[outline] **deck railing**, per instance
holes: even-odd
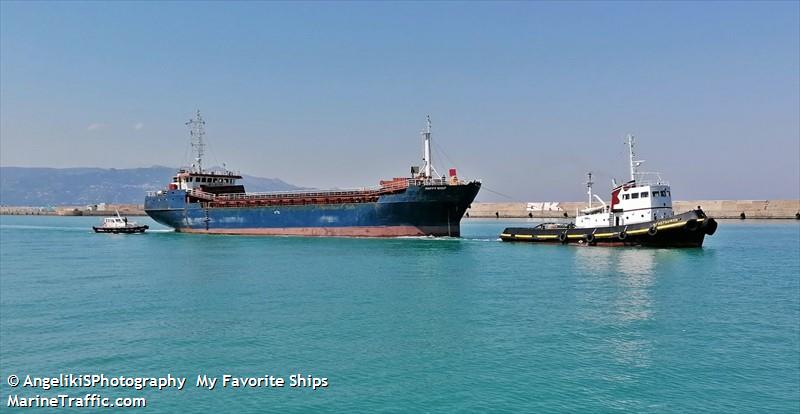
[[[187,189],[187,194],[196,198],[207,200],[244,200],[277,198],[286,199],[324,197],[372,196],[402,191],[410,186],[433,185],[437,186],[452,185],[462,185],[467,182],[460,180],[433,178],[409,178],[407,179],[387,181],[378,186],[344,189],[322,190],[303,190],[250,193],[216,194],[202,191],[198,189]],[[156,196],[161,191],[148,191],[147,196]]]
[[[669,182],[662,179],[659,172],[636,172],[635,177],[637,185],[641,186],[664,185],[669,186]]]

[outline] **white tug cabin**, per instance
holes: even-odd
[[[105,228],[123,228],[128,227],[129,222],[121,217],[107,217],[109,218],[104,218],[102,226]],[[129,224],[135,225],[135,223],[131,223]]]
[[[588,207],[580,211],[576,218],[575,228],[586,228],[622,226],[652,221],[672,217],[673,213],[670,185],[663,181],[658,173],[638,172],[638,168],[645,160],[635,160],[634,148],[635,144],[633,135],[628,135],[627,140],[629,151],[631,180],[621,185],[615,185],[612,191],[610,205],[606,204],[600,197],[592,193],[592,173],[588,174],[589,179],[587,183],[589,199]],[[592,206],[593,198],[597,199],[601,205]]]

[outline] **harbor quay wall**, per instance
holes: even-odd
[[[21,206],[0,206],[0,215],[47,215],[70,216],[114,216],[118,210],[121,216],[145,216],[144,205],[126,204],[108,204],[99,209],[95,206],[67,206],[45,207]]]
[[[706,214],[712,217],[722,219],[741,219],[743,213],[745,218],[760,219],[796,219],[800,213],[800,200],[692,200],[688,201],[673,201],[673,210],[677,213],[688,211],[700,206]],[[487,203],[472,203],[471,208],[467,210],[468,217],[475,218],[566,218],[575,218],[576,211],[586,207],[586,201],[582,202],[543,202]]]

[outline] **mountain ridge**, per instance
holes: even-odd
[[[178,169],[158,165],[149,167],[125,168],[73,167],[67,168],[0,166],[0,204],[7,206],[45,206],[88,205],[101,203],[126,204],[142,204],[146,192],[162,189]],[[302,189],[277,178],[267,178],[243,175],[243,183],[248,191],[258,192],[273,191],[286,191]]]

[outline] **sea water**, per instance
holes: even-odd
[[[784,412],[800,411],[800,221],[721,221],[717,232],[699,249],[612,248],[500,243],[497,236],[504,227],[527,222],[464,219],[461,238],[364,239],[220,236],[178,234],[138,217],[152,229],[145,235],[93,234],[90,227],[99,220],[83,217],[2,216],[0,224],[0,411],[6,411],[9,397],[100,394],[105,397],[146,397],[147,407],[136,412],[377,412]],[[187,378],[185,389],[75,388],[49,389],[8,386],[8,375],[52,377],[59,374]],[[286,379],[287,386],[196,387],[198,375],[222,380],[222,376]],[[290,376],[326,378],[326,387],[289,387]]]

